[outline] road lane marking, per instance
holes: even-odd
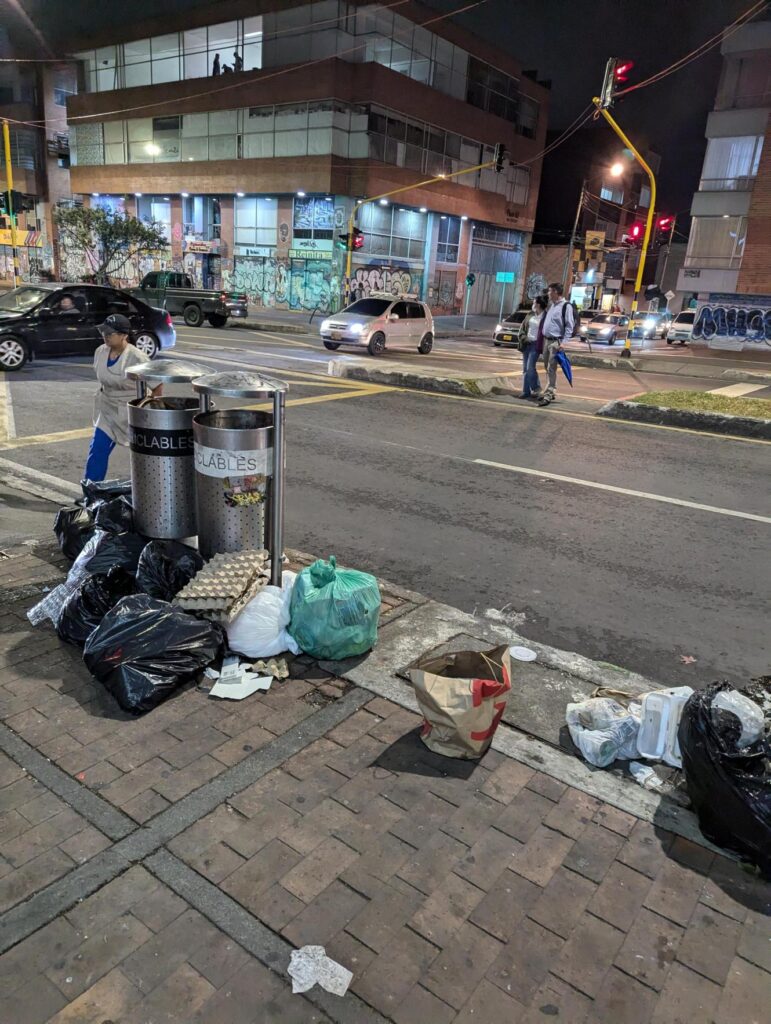
[[[708,393],[730,397],[742,397],[767,388],[769,384],[763,383],[738,383],[713,389],[711,389]]]
[[[286,404],[290,406],[295,406],[315,404],[352,398],[359,398],[394,390],[391,386],[372,386],[371,388],[358,391],[351,390],[332,394],[311,396],[295,399],[289,399]],[[273,407],[272,401],[244,407],[251,410],[270,411]]]
[[[272,351],[266,351],[250,348],[247,354],[261,356],[265,358],[277,358],[308,363],[309,362],[318,364],[319,359],[309,356],[298,356]],[[193,342],[188,339],[183,339],[184,343],[189,346],[194,348],[210,350],[217,346],[206,346]]]
[[[708,505],[695,502],[617,486],[525,467],[511,465],[483,459],[474,459],[476,464],[524,475],[531,476],[614,493],[636,498],[664,503],[701,511],[749,520],[771,525],[771,517]]]
[[[6,441],[14,438],[16,434],[11,387],[10,381],[6,373],[0,373],[0,441]]]
[[[298,382],[308,386],[327,387],[348,387],[360,389],[369,386],[368,382],[349,380],[342,378],[336,378],[331,381],[327,379],[323,383],[317,378],[324,378],[326,374],[305,372],[282,367],[269,367],[270,371],[279,370],[282,375],[300,378]],[[215,363],[221,363],[227,366],[234,366],[246,368],[256,372],[260,371],[260,366],[256,363],[211,356],[196,356],[200,360]]]
[[[0,450],[7,450],[38,445],[63,442],[91,437],[93,433],[93,427],[83,428],[46,434],[17,437],[12,440],[0,441]]]

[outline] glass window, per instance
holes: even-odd
[[[746,219],[742,217],[693,217],[685,265],[729,269],[738,267],[741,262],[746,232]]]
[[[199,137],[208,135],[208,115],[205,113],[196,113],[194,114],[185,114],[182,118],[182,137]]]
[[[216,54],[219,54],[221,69],[226,65],[232,70],[235,62],[234,53],[238,45],[238,22],[234,21],[208,27],[208,65],[211,69]]]
[[[204,77],[209,74],[210,67],[207,50],[207,29],[205,27],[184,31],[183,36],[184,58],[184,75],[185,79]]]
[[[751,181],[757,174],[763,143],[763,136],[739,136],[710,139],[708,142],[700,186],[700,190],[745,189],[751,187]]]
[[[238,128],[238,110],[215,111],[209,114],[209,136],[235,134]]]
[[[458,252],[461,221],[456,217],[444,216],[440,218],[437,245],[437,261],[455,263],[458,259]]]
[[[600,196],[602,199],[619,205],[623,203],[623,190],[607,185],[602,185],[600,192]]]
[[[334,218],[334,204],[321,197],[297,197],[294,201],[293,223],[294,237],[298,239],[331,239],[333,234]]]
[[[261,69],[262,63],[263,16],[254,16],[243,19],[243,70],[247,71]]]
[[[124,79],[126,87],[149,85],[151,81],[151,60],[150,39],[126,42],[123,47],[123,53],[125,66],[124,73]]]
[[[247,134],[242,137],[242,147],[243,157],[247,159],[274,157],[274,135],[270,132],[265,134]]]
[[[275,108],[276,126],[276,130],[279,131],[290,129],[306,128],[308,121],[308,108],[307,103],[303,102],[280,105]]]
[[[238,139],[236,135],[218,135],[209,137],[209,160],[225,160],[236,159],[238,156]]]
[[[304,129],[300,131],[285,131],[277,132],[275,136],[275,156],[302,156],[306,155],[307,147],[307,133]]]
[[[529,167],[516,167],[514,170],[514,178],[512,186],[511,196],[512,202],[523,205],[527,203],[529,195],[530,173]]]
[[[649,186],[643,185],[640,190],[638,205],[647,208],[650,206],[651,196]]]
[[[116,46],[100,48],[96,50],[95,54],[97,91],[105,91],[119,88],[120,84],[118,79],[116,55]]]
[[[209,160],[209,140],[206,136],[198,138],[187,138],[183,137],[181,141],[181,160],[186,161]]]
[[[152,70],[152,80],[153,84],[176,81],[180,80],[180,68],[179,37],[178,33],[165,35],[151,38]]]

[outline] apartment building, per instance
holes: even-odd
[[[143,25],[127,21],[105,38],[67,41],[80,64],[80,92],[68,101],[73,197],[132,212],[162,224],[170,246],[131,269],[134,279],[150,268],[182,267],[202,284],[243,288],[258,305],[298,309],[333,308],[343,294],[383,290],[416,292],[440,311],[460,308],[469,269],[477,274],[470,309],[497,313],[500,296],[499,271],[516,273],[513,301],[518,301],[535,213],[547,119],[548,89],[523,73],[517,61],[468,34],[435,11],[408,1],[397,6],[334,0],[306,3],[271,0],[226,0],[216,6],[189,12],[174,25],[167,16]],[[409,186],[394,199],[362,206],[357,221],[365,242],[353,255],[352,281],[344,280],[346,253],[338,246],[355,201]],[[491,168],[450,179],[455,172],[492,160],[496,143],[504,143],[509,159],[500,175]],[[419,189],[415,183],[441,175],[447,179]]]

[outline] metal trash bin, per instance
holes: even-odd
[[[193,418],[200,405],[196,397],[165,397],[154,399],[148,396],[147,391],[161,384],[190,383],[206,373],[206,367],[178,359],[164,359],[138,365],[127,370],[127,375],[136,380],[138,397],[128,404],[132,493],[136,531],[153,539],[182,539],[194,537],[197,530],[193,433]]]
[[[283,551],[284,487],[284,421],[286,382],[258,372],[232,371],[207,375],[195,381],[192,388],[200,395],[200,412],[193,418],[199,550],[207,560],[215,554],[242,550],[268,548],[271,558],[271,583],[280,586]],[[212,410],[212,396],[240,399],[273,398],[273,413],[240,408]]]

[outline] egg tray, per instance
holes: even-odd
[[[228,623],[269,581],[269,562],[265,551],[247,551],[228,554],[215,555],[195,576],[176,597],[174,603],[189,613],[221,623]]]

